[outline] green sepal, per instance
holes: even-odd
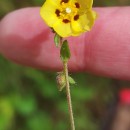
[[[58,47],[59,47],[61,37],[56,33],[55,34],[54,38],[54,42],[57,48]]]
[[[68,46],[68,41],[66,40],[64,40],[61,47],[60,54],[61,60],[65,62],[69,60],[71,55],[70,53],[69,44]]]
[[[76,84],[75,80],[71,77],[70,76],[68,77],[69,81],[70,84],[75,85]]]

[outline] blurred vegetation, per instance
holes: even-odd
[[[69,128],[68,111],[66,99],[65,92],[60,93],[57,88],[55,79],[56,75],[55,73],[45,72],[31,68],[18,65],[12,63],[1,56],[0,57],[0,130],[61,130],[68,130]],[[94,76],[93,75],[80,73],[81,74],[76,74],[72,75],[77,82],[76,86],[71,88],[72,90],[73,107],[74,109],[76,126],[77,130],[95,130],[99,129],[102,123],[101,121],[103,117],[107,110],[107,106],[113,102],[114,102],[116,93],[118,93],[119,89],[124,86],[130,84],[124,81],[119,81],[112,79]],[[6,14],[11,11],[15,10],[19,8],[31,6],[41,6],[44,0],[21,0],[23,1],[15,0],[0,0],[0,19]],[[108,1],[100,0],[95,1],[95,6],[115,6],[130,5],[130,0],[112,0]]]

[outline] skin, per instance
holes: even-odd
[[[93,73],[97,75],[100,75],[118,79],[130,80],[130,7],[115,7],[111,8],[95,8],[99,16],[94,26],[90,32],[87,32],[78,37],[72,37],[68,38],[70,46],[71,52],[71,58],[69,62],[69,70],[75,72],[88,72]],[[43,21],[39,15],[39,8],[24,8],[26,9],[21,9],[13,12],[9,14],[2,19],[0,23],[0,53],[9,59],[17,63],[24,65],[42,69],[45,70],[51,70],[58,71],[62,69],[62,64],[60,60],[59,53],[59,49],[55,47],[53,40],[54,35],[51,31],[46,25]]]

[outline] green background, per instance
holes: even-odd
[[[65,91],[59,93],[56,83],[56,74],[53,72],[44,72],[35,69],[14,64],[7,60],[2,56],[0,54],[0,130],[61,130],[69,130],[70,125],[69,124],[68,111],[65,93]],[[125,86],[129,86],[129,82],[116,80],[113,79],[100,77],[84,73],[79,73],[77,74],[71,74],[74,79],[76,80],[77,84],[71,88],[73,104],[74,114],[75,121],[77,130],[100,130],[102,126],[103,122],[104,115],[108,112],[108,104],[112,104],[115,100],[115,97],[119,90]],[[34,6],[41,6],[44,0],[0,0],[0,19],[4,16],[9,12],[23,7]],[[94,0],[94,6],[117,6],[130,5],[130,0],[110,0],[106,1],[102,0]]]

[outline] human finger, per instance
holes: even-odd
[[[72,55],[69,63],[69,67],[71,71],[77,71],[75,72],[84,71],[88,71],[100,75],[108,76],[113,78],[130,79],[130,68],[129,70],[130,62],[130,48],[129,44],[130,38],[130,30],[129,32],[130,25],[129,21],[130,21],[130,7],[118,7],[116,8],[97,8],[95,9],[98,13],[99,16],[92,30],[78,37],[72,37],[68,38],[70,46]],[[53,35],[50,29],[43,22],[43,21],[39,15],[39,8],[25,8],[27,9],[22,9],[9,14],[1,21],[0,26],[0,52],[9,59],[21,64],[30,66],[46,70],[62,70],[62,65],[60,58],[59,49],[55,47],[53,39]]]

